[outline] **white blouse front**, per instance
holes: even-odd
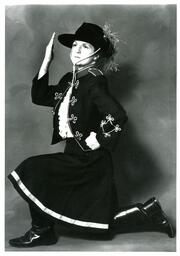
[[[73,86],[71,86],[67,92],[66,96],[65,96],[63,101],[60,106],[58,113],[59,125],[59,133],[62,138],[65,138],[74,137],[70,129],[68,122],[68,110],[69,106],[70,98],[72,91]]]

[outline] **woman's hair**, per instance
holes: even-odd
[[[118,71],[118,65],[114,60],[114,55],[109,57],[108,57],[101,53],[100,53],[96,55],[99,55],[99,58],[96,60],[95,67],[99,69],[104,73],[107,73],[111,71],[116,71],[114,72]]]
[[[111,27],[110,24],[106,23],[105,24],[103,27],[104,37],[107,42],[108,47],[105,52],[101,51],[98,53],[96,54],[100,56],[99,57],[94,65],[105,73],[109,72],[110,71],[118,71],[118,65],[115,61],[115,56],[117,53],[117,45],[119,41],[119,37],[117,33],[111,31]]]

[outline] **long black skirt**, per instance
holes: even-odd
[[[100,233],[108,231],[110,228],[112,219],[114,214],[117,210],[117,197],[113,175],[113,168],[111,156],[109,152],[102,148],[88,152],[83,152],[74,139],[67,139],[64,153],[57,153],[34,156],[25,160],[13,171],[7,176],[21,196],[38,211],[49,219],[69,225],[74,228],[86,230],[90,230],[95,233],[100,232]]]

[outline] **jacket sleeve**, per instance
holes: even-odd
[[[107,81],[105,77],[104,76],[101,76],[97,77],[97,82],[92,85],[91,88],[91,94],[92,100],[96,106],[101,115],[102,119],[100,121],[99,126],[96,137],[101,146],[105,148],[110,150],[113,149],[114,145],[115,145],[120,134],[124,124],[127,120],[127,116],[125,111],[121,105],[108,93],[107,86]]]
[[[46,74],[39,79],[38,78],[38,72],[35,76],[32,81],[32,85],[31,92],[32,102],[35,104],[44,106],[48,106],[52,107],[53,105],[53,100],[56,89],[56,86],[52,85],[49,85],[49,72],[46,73]]]

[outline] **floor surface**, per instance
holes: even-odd
[[[116,235],[112,240],[94,240],[78,238],[74,237],[66,236],[59,237],[57,244],[49,246],[41,246],[33,248],[24,249],[20,248],[17,248],[9,246],[8,241],[11,238],[17,237],[22,235],[28,230],[30,226],[28,221],[22,218],[14,222],[12,218],[8,218],[6,215],[6,223],[5,250],[8,251],[84,251],[115,252],[119,251],[120,252],[135,252],[139,251],[150,252],[176,252],[176,238],[172,239],[167,236],[166,234],[154,232],[143,232],[120,234]]]

